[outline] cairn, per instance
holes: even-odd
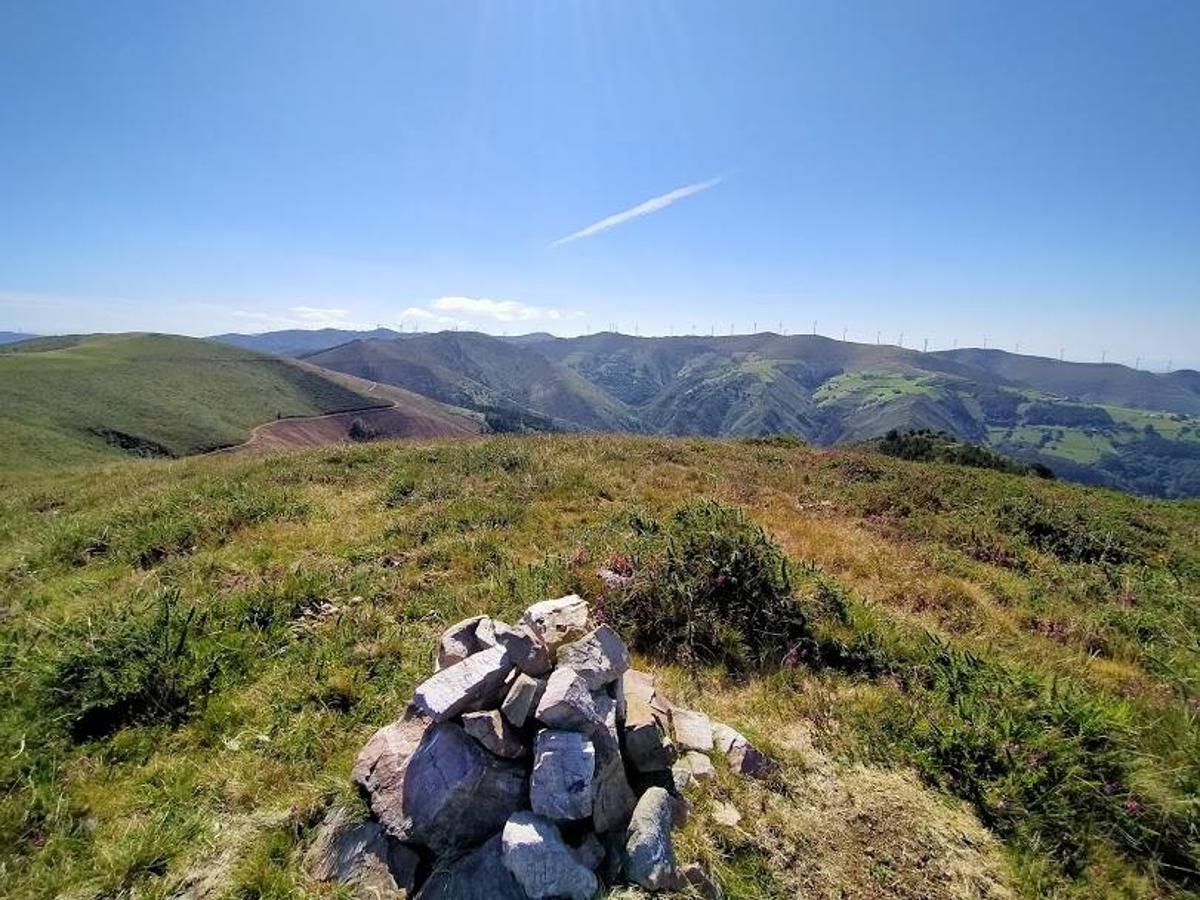
[[[721,753],[735,772],[760,779],[772,773],[773,763],[738,732],[695,711],[675,707],[658,692],[652,676],[631,669],[627,647],[609,626],[592,622],[586,601],[572,595],[531,605],[515,628],[483,615],[453,625],[441,636],[433,675],[418,687],[404,717],[380,729],[365,745],[354,764],[353,778],[368,798],[374,820],[355,824],[343,809],[330,812],[305,860],[314,877],[353,884],[360,897],[430,900],[589,900],[606,885],[635,884],[648,891],[679,889],[690,883],[708,897],[720,895],[702,868],[677,866],[671,832],[687,815],[686,789],[694,782],[715,777],[711,754]]]

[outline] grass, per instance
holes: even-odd
[[[858,404],[885,403],[902,397],[921,396],[938,396],[940,391],[939,380],[936,376],[920,376],[883,372],[861,371],[842,374],[826,381],[814,392],[813,397],[818,405],[851,402]]]
[[[1183,896],[1194,889],[1200,761],[1200,504],[1160,502],[996,472],[783,443],[546,436],[436,444],[375,444],[265,457],[153,461],[31,475],[0,493],[0,893],[7,897],[165,896],[197,872],[220,871],[232,896],[295,896],[315,891],[296,866],[296,850],[333,799],[354,802],[347,775],[354,754],[374,728],[396,716],[423,676],[439,629],[475,611],[511,617],[531,601],[575,590],[603,604],[599,565],[632,565],[644,573],[748,573],[775,592],[780,559],[803,620],[795,654],[766,654],[728,669],[726,653],[672,659],[649,643],[639,664],[656,668],[674,698],[709,710],[755,738],[785,762],[777,785],[747,784],[722,771],[680,839],[681,856],[711,862],[730,896],[971,896],[969,885],[1000,885],[1027,897]],[[672,544],[717,567],[656,568]],[[731,830],[714,821],[717,801],[736,804],[744,822]],[[771,566],[730,569],[730,553],[752,562],[761,549]]]
[[[0,466],[8,476],[27,473],[49,463],[84,464],[131,454],[145,456],[182,456],[242,442],[254,425],[284,417],[311,415],[378,405],[377,401],[284,360],[211,342],[167,335],[123,334],[37,341],[0,351]]]

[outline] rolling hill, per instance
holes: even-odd
[[[995,351],[923,353],[898,347],[848,343],[811,335],[785,336],[769,333],[723,337],[642,338],[608,332],[569,339],[534,334],[510,339],[446,332],[394,341],[356,340],[309,357],[323,366],[399,385],[445,402],[487,412],[497,430],[547,428],[713,436],[796,435],[823,445],[854,443],[897,431],[925,429],[984,444],[1029,462],[1045,464],[1067,479],[1166,497],[1200,496],[1200,375],[1186,370],[1162,376],[1114,365],[1068,363]]]
[[[8,477],[53,463],[79,463],[118,458],[124,455],[180,457],[246,441],[253,427],[273,420],[393,406],[398,398],[371,393],[366,386],[294,361],[197,339],[153,334],[119,334],[40,339],[7,346],[0,354],[0,466]],[[423,425],[424,433],[456,433],[462,431],[464,419],[427,399],[403,396],[401,405],[409,403],[427,420],[445,420],[446,431]]]
[[[245,349],[285,356],[301,356],[321,351],[353,340],[364,339],[377,339],[388,340],[406,337],[403,333],[381,327],[370,331],[358,331],[328,328],[320,329],[294,329],[254,334],[229,333],[212,336],[208,339]]]
[[[9,344],[33,339],[39,336],[18,332],[0,331],[0,345]]]

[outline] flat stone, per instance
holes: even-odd
[[[661,787],[651,787],[641,797],[633,813],[626,842],[625,874],[629,880],[650,891],[671,890],[682,886],[676,867],[671,831],[673,818],[669,794]]]
[[[692,777],[698,781],[710,781],[716,778],[716,772],[711,760],[707,754],[692,750],[685,753],[676,764],[678,766],[682,765],[687,769]]]
[[[486,620],[487,616],[477,615],[463,620],[449,627],[442,634],[436,656],[435,670],[439,670],[460,662],[483,648],[476,637],[479,624]]]
[[[501,713],[514,727],[521,728],[536,710],[546,688],[547,679],[532,677],[524,673],[519,673],[514,681],[501,705]]]
[[[553,667],[550,649],[527,625],[519,625],[515,628],[497,620],[489,619],[479,625],[476,635],[481,644],[486,647],[502,646],[507,650],[514,665],[523,673],[538,677],[548,674]]]
[[[390,847],[386,833],[381,825],[375,822],[357,821],[347,809],[338,807],[328,812],[304,858],[304,868],[314,878],[321,881],[336,882],[351,886],[356,897],[366,900],[381,900],[385,898],[401,898],[413,889],[418,858],[413,851],[397,843]]]
[[[545,729],[537,734],[534,747],[534,760],[530,783],[530,805],[534,813],[550,819],[563,822],[584,819],[592,814],[592,785],[595,772],[595,750],[592,741],[580,732]]]
[[[719,723],[713,723],[714,745],[726,758],[732,770],[736,773],[744,776],[761,780],[770,779],[776,772],[779,766],[769,757],[760,751],[744,736],[729,726]]]
[[[526,748],[512,727],[498,710],[465,713],[461,718],[462,726],[465,732],[480,743],[484,748],[497,756],[508,759],[516,759],[526,755]]]
[[[568,667],[576,671],[592,691],[602,688],[619,678],[629,669],[629,657],[627,649],[615,631],[606,625],[601,625],[579,639],[563,645],[557,651],[557,666]]]
[[[426,731],[433,723],[411,706],[404,717],[377,730],[364,746],[357,757],[352,770],[352,779],[369,793],[377,791],[398,791],[409,758],[418,746]]]
[[[505,649],[498,646],[485,649],[437,672],[418,687],[414,693],[413,705],[435,722],[443,722],[466,711],[499,706],[506,679],[514,667]]]
[[[503,863],[502,835],[497,833],[479,847],[464,856],[445,858],[438,863],[417,895],[415,900],[530,900]]]
[[[680,868],[680,874],[682,878],[702,900],[723,900],[724,895],[722,891],[705,868],[698,863],[692,862]]]
[[[591,868],[581,864],[563,840],[556,825],[547,819],[529,812],[519,812],[510,817],[502,832],[502,857],[505,866],[531,900],[543,900],[547,898],[565,898],[569,900],[590,900],[598,889],[598,882]]]
[[[522,616],[521,623],[530,629],[547,647],[551,654],[555,653],[561,645],[583,635],[588,629],[589,608],[587,602],[576,595],[568,595],[561,598],[542,601],[529,607]]]
[[[431,727],[407,761],[398,784],[392,781],[370,793],[371,806],[379,820],[396,839],[423,845],[441,854],[462,850],[473,846],[501,829],[512,813],[526,806],[526,777],[522,766],[499,758],[486,751],[456,723],[443,723]]]
[[[688,751],[710,752],[713,748],[713,728],[710,718],[701,712],[676,707],[670,712],[675,742],[681,750]]]
[[[536,718],[549,727],[562,730],[590,730],[600,723],[599,716],[586,683],[570,668],[558,668],[551,674],[536,710]]]

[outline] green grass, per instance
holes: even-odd
[[[712,630],[685,666],[649,657],[676,694],[718,713],[780,755],[786,789],[774,793],[722,780],[727,795],[755,810],[736,838],[720,838],[702,801],[680,847],[685,858],[709,857],[731,898],[797,895],[796,881],[837,850],[786,830],[803,812],[793,792],[815,776],[789,748],[785,734],[800,722],[838,765],[919,772],[938,809],[963,802],[1007,848],[1003,877],[1021,897],[1182,896],[1193,889],[1200,785],[1200,504],[1160,502],[991,471],[769,442],[588,437],[493,438],[462,444],[373,444],[267,457],[138,462],[30,475],[0,495],[0,894],[14,898],[169,894],[185,871],[225,859],[232,896],[293,896],[313,891],[297,867],[297,851],[330,801],[356,802],[347,778],[352,757],[373,729],[395,717],[429,668],[439,629],[475,611],[512,617],[533,600],[576,590],[605,608],[597,566],[620,563],[691,588],[646,594],[681,608],[708,597],[729,605],[727,576],[746,580],[773,603],[790,590],[802,616],[785,652]],[[879,861],[862,870],[871,883],[917,887],[917,871]]]
[[[888,372],[861,371],[842,374],[826,381],[813,393],[813,398],[819,405],[852,402],[859,404],[874,403],[885,403],[902,397],[923,396],[938,396],[940,391],[939,380],[936,376],[922,376],[899,374]]]
[[[164,335],[126,334],[36,341],[0,352],[0,467],[9,477],[51,464],[78,464],[118,458],[129,453],[152,456],[182,456],[244,441],[254,425],[282,417],[310,415],[377,405],[374,400],[283,360],[207,341]]]

